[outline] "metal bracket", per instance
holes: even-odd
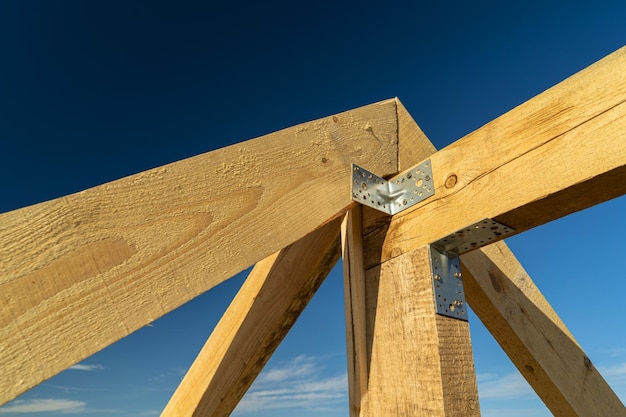
[[[430,246],[431,268],[436,310],[438,314],[461,319],[467,321],[467,313],[459,256],[453,253],[447,253],[432,245]]]
[[[434,242],[430,246],[431,269],[436,310],[438,314],[467,321],[467,311],[459,255],[497,241],[515,230],[491,219],[484,219]],[[405,173],[388,181],[354,164],[352,174],[352,200],[391,215],[396,214],[434,195],[434,188],[430,160],[426,160]]]
[[[436,310],[438,314],[467,321],[467,313],[459,255],[494,242],[503,238],[515,230],[491,219],[484,219],[430,244],[431,269]]]
[[[434,194],[434,188],[430,160],[426,160],[402,175],[388,181],[358,166],[353,164],[352,185],[352,197],[355,201],[391,215],[395,214],[424,200]]]

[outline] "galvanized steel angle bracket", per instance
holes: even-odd
[[[460,261],[458,255],[451,252],[446,252],[432,245],[430,247],[431,269],[433,284],[435,307],[438,314],[467,321],[468,319],[463,284]]]
[[[391,215],[396,214],[426,199],[434,194],[434,187],[430,160],[426,160],[403,174],[388,181],[363,168],[353,164],[352,179],[352,199],[355,201]]]
[[[434,294],[435,307],[438,314],[467,321],[467,311],[459,255],[498,241],[513,233],[514,229],[490,219],[484,219],[459,230],[434,242],[430,245],[431,269]]]

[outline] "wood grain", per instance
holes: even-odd
[[[366,271],[366,293],[369,371],[367,399],[367,409],[363,416],[429,416],[480,416],[477,390],[468,323],[457,319],[437,315],[435,311],[428,245],[415,250],[403,254]]]
[[[205,416],[222,417],[229,416],[306,306],[340,256],[340,217],[284,249],[257,263],[182,381],[161,415],[174,417],[185,416]]]
[[[595,367],[512,253],[502,241],[461,256],[466,297],[471,307],[552,413],[558,417],[626,416],[626,409]]]
[[[398,167],[399,171],[405,171],[410,169],[416,165],[436,151],[436,149],[404,106],[397,98],[397,105],[398,129]]]
[[[351,163],[356,163],[387,176],[397,172],[397,112],[395,99],[383,102],[308,123],[161,167],[68,196],[0,215],[0,385],[0,404],[125,336],[302,237],[352,207],[350,188]]]
[[[398,167],[399,171],[403,171],[408,170],[429,157],[436,152],[436,149],[406,109],[399,99],[396,99],[397,103],[398,131]],[[367,206],[363,206],[363,233],[367,234],[378,228],[389,227],[391,217],[387,214],[371,208]]]
[[[349,416],[356,417],[367,414],[367,401],[368,367],[366,319],[366,296],[365,271],[363,267],[362,224],[361,205],[345,213],[341,227],[342,249],[342,260],[344,275],[344,290],[346,325],[346,340],[348,375],[349,401]]]
[[[409,251],[427,242],[432,242],[484,218],[492,218],[516,229],[520,232],[616,197],[626,193],[626,86],[622,77],[626,70],[626,49],[623,48],[431,156],[436,195],[412,208],[393,217],[390,234],[379,228],[365,237],[365,266],[369,267]],[[457,181],[449,181],[453,175]]]
[[[421,247],[366,270],[364,279],[359,277],[364,267],[359,233],[393,234],[399,223],[390,223],[390,218],[364,206],[361,228],[356,217],[352,220],[352,228],[347,227],[350,267],[344,269],[344,278],[351,298],[346,297],[346,314],[348,318],[348,350],[349,380],[352,384],[350,395],[350,416],[480,416],[476,382],[468,323],[451,318],[439,316],[435,313],[430,264],[427,242]],[[399,133],[399,163],[403,169],[411,167],[432,154],[436,150],[403,106],[398,104]],[[406,238],[415,237],[415,231],[406,231]],[[366,251],[375,252],[377,247],[368,247]],[[365,340],[360,336],[365,331]]]

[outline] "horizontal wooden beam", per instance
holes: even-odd
[[[340,256],[340,219],[336,219],[288,247],[257,263],[213,332],[164,410],[161,417],[198,416],[224,417],[229,416],[306,306]]]
[[[0,381],[0,404],[10,399],[143,326],[273,253],[296,241],[353,206],[350,189],[351,163],[356,163],[386,175],[397,173],[397,100],[390,100],[294,127],[125,178],[72,195],[0,215]]]
[[[499,242],[461,256],[465,292],[468,303],[515,365],[553,414],[558,417],[626,416],[626,409],[595,367],[504,242]]]
[[[498,220],[520,232],[616,197],[626,193],[626,84],[623,79],[626,68],[626,49],[625,47],[431,156],[435,195],[420,204],[393,217],[391,226],[378,227],[365,237],[364,246],[369,249],[364,255],[366,267],[370,267],[443,237],[485,218]]]

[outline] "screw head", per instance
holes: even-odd
[[[462,276],[461,272],[455,272],[454,275],[456,278],[460,279]]]
[[[436,281],[440,281],[441,280],[441,276],[439,274],[435,274],[433,277]]]

